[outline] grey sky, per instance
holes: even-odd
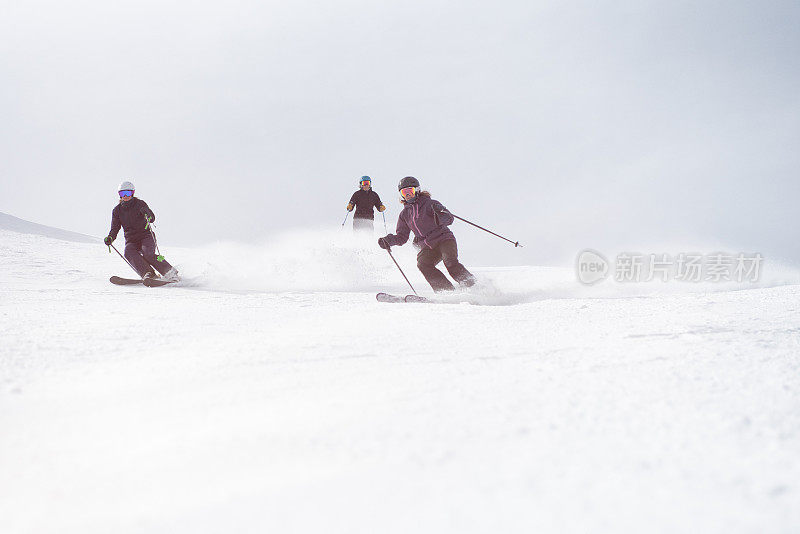
[[[549,263],[567,260],[583,247],[636,247],[643,252],[671,252],[653,248],[672,243],[710,243],[800,261],[800,235],[795,207],[800,197],[800,7],[797,2],[379,2],[355,1],[329,2],[4,2],[0,11],[0,211],[45,224],[94,235],[106,234],[118,182],[129,178],[160,218],[160,242],[188,245],[219,239],[255,241],[293,226],[338,226],[360,175],[370,174],[393,223],[397,215],[396,182],[411,173],[452,211],[525,243],[525,250],[505,248],[464,225],[455,228],[463,254],[484,263]]]

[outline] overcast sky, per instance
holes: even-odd
[[[387,207],[391,227],[399,210],[396,185],[401,176],[413,175],[453,212],[526,244],[517,250],[459,223],[454,228],[464,256],[480,257],[480,263],[552,263],[572,258],[581,248],[629,247],[647,253],[691,243],[727,246],[732,251],[756,251],[800,263],[800,3],[793,1],[538,2],[534,1],[262,1],[190,2],[139,1],[0,2],[0,211],[40,223],[98,236],[106,235],[119,181],[131,180],[159,217],[160,244],[192,245],[217,240],[259,241],[292,227],[338,227],[361,174],[370,174]]]

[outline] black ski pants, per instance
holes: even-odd
[[[153,272],[153,267],[164,276],[172,267],[162,256],[160,260],[156,254],[156,249],[154,240],[152,235],[148,235],[137,241],[126,241],[124,253],[125,257],[142,277],[148,272]]]
[[[457,243],[455,239],[448,239],[431,248],[424,247],[417,255],[417,266],[435,292],[453,290],[454,286],[436,266],[440,261],[444,262],[445,267],[452,278],[465,287],[473,286],[475,282],[473,275],[458,261]]]

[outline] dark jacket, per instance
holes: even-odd
[[[367,191],[360,189],[353,194],[350,200],[350,203],[356,206],[354,216],[354,218],[358,218],[374,220],[374,213],[373,208],[379,208],[382,204],[382,203],[377,193],[370,189]]]
[[[136,197],[126,202],[120,201],[118,205],[112,210],[112,216],[111,229],[109,234],[114,240],[117,236],[120,228],[123,228],[126,242],[137,242],[150,235],[145,214],[149,217],[151,222],[155,222],[155,215],[144,201]]]
[[[415,236],[413,243],[420,248],[433,248],[443,241],[450,239],[455,240],[455,236],[447,226],[453,223],[454,218],[441,203],[431,198],[424,193],[418,195],[415,202],[406,204],[399,216],[395,235],[390,233],[386,238],[389,246],[399,246],[407,242],[410,232],[413,231]]]

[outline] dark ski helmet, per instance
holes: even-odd
[[[409,176],[401,179],[398,186],[398,190],[400,190],[409,187],[414,187],[419,188],[420,184],[418,180],[413,177]]]

